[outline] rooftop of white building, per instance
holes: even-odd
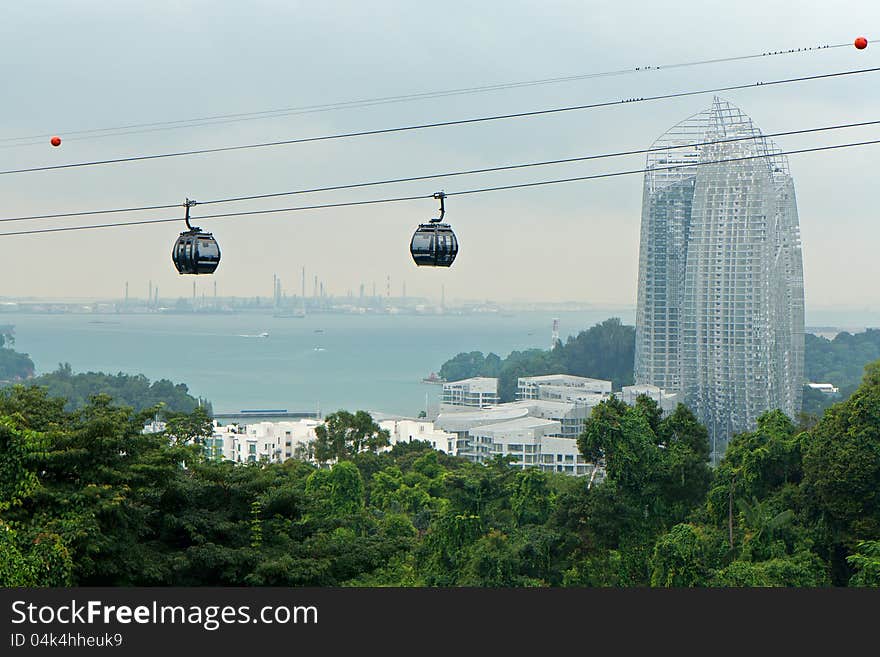
[[[573,402],[539,399],[528,399],[495,405],[490,408],[499,409],[525,409],[531,412],[539,411],[545,413],[564,413],[572,411],[576,406]]]
[[[529,416],[477,427],[475,428],[481,433],[501,433],[513,431],[518,431],[534,429],[558,429],[560,425],[558,421],[539,418]]]
[[[660,392],[661,390],[659,387],[651,384],[641,383],[643,384],[636,384],[628,386],[625,386],[621,389],[624,391],[641,392]]]
[[[497,385],[498,379],[491,377],[472,377],[466,379],[455,381],[445,382],[443,387],[454,386],[462,386],[466,385],[472,387],[490,387],[494,389]]]
[[[445,411],[440,413],[435,420],[435,425],[447,431],[465,431],[475,426],[489,424],[528,416],[529,412],[528,407],[504,404],[485,408],[459,411]]]
[[[538,383],[569,385],[580,387],[584,387],[592,385],[598,385],[605,387],[612,385],[610,381],[565,374],[553,374],[549,375],[526,377],[520,377],[519,381]]]

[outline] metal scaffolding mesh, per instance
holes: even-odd
[[[740,109],[717,97],[706,110],[679,123],[659,139],[647,159],[641,229],[635,371],[637,383],[648,383],[679,393],[709,429],[716,455],[721,455],[733,434],[752,429],[759,414],[778,407],[792,417],[800,411],[803,379],[804,321],[802,260],[795,193],[786,158]],[[710,162],[756,155],[764,158],[714,164]],[[732,138],[738,140],[699,146],[695,143]]]

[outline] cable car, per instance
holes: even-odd
[[[186,210],[185,222],[188,230],[181,232],[172,250],[172,260],[179,274],[212,274],[218,267],[221,256],[219,246],[211,234],[189,224],[190,207],[197,203],[188,199],[185,204]]]
[[[432,196],[440,201],[440,217],[432,218],[429,223],[420,224],[412,237],[410,249],[414,261],[417,266],[448,267],[452,265],[458,253],[458,241],[449,224],[441,223],[445,214],[444,200],[446,196],[444,192],[438,192]]]

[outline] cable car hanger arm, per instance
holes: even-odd
[[[437,223],[442,222],[445,214],[445,205],[444,201],[446,196],[445,192],[441,191],[433,194],[433,199],[440,199],[440,212],[439,217],[429,220],[433,223]]]
[[[186,208],[185,217],[185,221],[188,231],[196,231],[200,228],[194,228],[190,223],[190,208],[198,203],[197,201],[188,199],[185,200],[184,207]]]

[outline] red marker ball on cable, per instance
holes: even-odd
[[[60,146],[61,142],[61,138],[57,136],[53,136],[50,140],[51,145],[55,147],[56,147]]]
[[[865,37],[859,36],[861,37],[856,38],[854,42],[854,46],[858,49],[864,49],[868,46],[868,41]]]

